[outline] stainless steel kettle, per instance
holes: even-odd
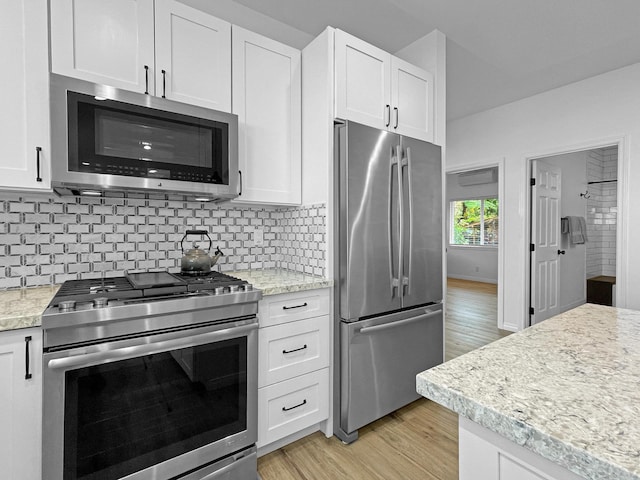
[[[203,230],[187,230],[184,235],[181,241],[181,247],[183,255],[181,261],[181,272],[186,274],[195,275],[200,275],[207,274],[211,271],[211,267],[215,265],[219,258],[224,255],[217,247],[213,257],[209,255],[212,245],[212,241],[207,231]],[[194,243],[194,248],[190,249],[185,252],[184,247],[184,240],[191,235],[195,235],[206,236],[209,241],[209,246],[206,252],[198,247],[198,243]]]

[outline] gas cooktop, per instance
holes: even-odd
[[[253,290],[253,286],[246,281],[215,271],[207,274],[195,276],[179,273],[157,272],[129,273],[123,276],[100,279],[69,280],[62,285],[50,303],[50,307],[57,307],[64,302],[90,302],[98,300],[119,300],[151,298],[161,296],[187,296],[195,292],[207,292],[213,295],[221,295],[227,293],[241,292]]]

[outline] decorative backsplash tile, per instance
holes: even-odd
[[[178,272],[182,255],[180,242],[187,229],[207,229],[212,240],[213,249],[218,246],[224,254],[215,268],[224,271],[271,268],[282,268],[313,275],[326,276],[326,206],[322,204],[290,208],[251,207],[183,201],[169,198],[145,199],[132,198],[120,199],[57,197],[51,194],[33,194],[2,192],[0,196],[0,289],[56,284],[72,279],[119,275],[125,271],[167,269]],[[254,237],[256,230],[263,235],[262,245],[255,244]],[[192,242],[199,237],[189,236],[184,248],[192,248]],[[206,247],[206,240],[199,245]]]

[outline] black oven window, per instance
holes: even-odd
[[[119,478],[242,431],[246,430],[247,380],[247,338],[239,338],[225,341],[78,369],[66,373],[65,392],[65,427],[64,480]]]

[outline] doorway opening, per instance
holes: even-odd
[[[445,343],[446,361],[482,346],[508,334],[499,328],[500,296],[499,282],[502,263],[500,259],[500,165],[494,165],[448,172],[446,176],[445,226],[447,286],[447,307],[445,319]]]
[[[616,296],[616,252],[618,217],[618,144],[608,146],[538,158],[531,160],[530,237],[530,297],[529,326],[587,302],[614,305]]]

